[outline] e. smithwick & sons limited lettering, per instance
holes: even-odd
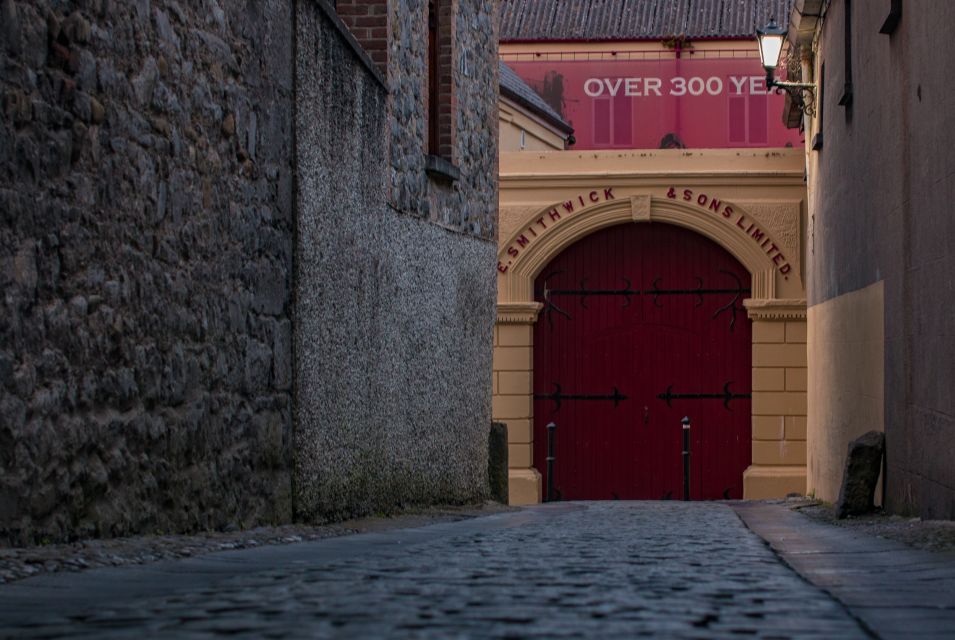
[[[719,199],[702,192],[696,194],[693,189],[670,187],[667,192],[667,198],[692,203],[731,222],[764,250],[779,270],[787,279],[792,267],[778,245],[773,242],[766,231],[760,228],[758,224]],[[553,207],[526,227],[507,248],[506,252],[509,258],[506,264],[499,261],[496,269],[504,275],[522,251],[550,226],[567,217],[593,204],[616,199],[612,187],[595,190],[580,194],[573,198]]]
[[[770,258],[779,268],[779,272],[786,277],[791,272],[792,268],[787,259],[778,246],[772,242],[766,231],[762,229],[753,221],[716,198],[704,193],[696,193],[691,189],[679,189],[675,187],[669,187],[667,197],[675,200],[679,199],[684,201],[693,203],[732,222],[763,249]]]
[[[579,195],[552,208],[525,228],[522,232],[506,250],[509,258],[506,264],[499,261],[497,267],[498,271],[503,274],[507,272],[514,259],[518,257],[521,251],[525,248],[551,225],[562,219],[591,205],[615,199],[612,187],[587,192]]]

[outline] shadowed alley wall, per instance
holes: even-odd
[[[955,23],[955,5],[925,0],[905,0],[901,19],[890,34],[879,33],[889,13],[890,2],[851,2],[851,46],[846,38],[847,0],[828,2],[820,34],[816,78],[821,78],[821,120],[814,121],[814,132],[822,131],[822,147],[809,156],[810,211],[807,258],[811,359],[823,358],[838,365],[810,368],[809,488],[826,501],[837,497],[847,442],[867,430],[884,428],[886,437],[885,503],[889,510],[934,519],[955,517],[955,468],[952,464],[955,436],[955,317],[952,313],[955,223],[951,205],[955,198],[955,95],[949,75],[955,63],[955,44],[943,26]],[[851,101],[843,99],[847,81],[852,83]]]
[[[291,389],[290,271],[292,262],[292,12],[288,0],[257,2],[140,2],[0,1],[2,119],[0,123],[0,332],[0,539],[19,543],[159,531],[182,531],[287,521],[291,518],[290,479]]]
[[[497,201],[496,132],[497,88],[496,33],[490,1],[458,1],[455,28],[461,43],[457,55],[469,56],[466,79],[461,64],[452,64],[458,88],[454,158],[462,176],[455,182],[430,178],[424,168],[425,3],[391,3],[389,18],[393,33],[386,78],[345,40],[322,12],[300,11],[297,28],[299,231],[297,248],[296,363],[298,395],[295,444],[297,508],[303,517],[332,517],[390,510],[405,504],[477,500],[487,496],[487,441],[490,424],[491,346],[495,291],[493,274]]]
[[[496,33],[491,1],[457,1],[450,26],[459,40],[453,73],[458,86],[453,158],[461,177],[437,182],[424,173],[421,45],[425,3],[390,3],[395,66],[384,80],[357,48],[329,5],[319,0],[75,2],[0,0],[0,287],[0,543],[22,544],[96,536],[200,530],[341,517],[417,503],[477,500],[486,496],[496,211]]]

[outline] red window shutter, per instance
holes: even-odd
[[[766,95],[751,95],[749,98],[749,144],[765,144],[768,140],[768,101]]]
[[[594,145],[609,145],[611,141],[610,131],[611,127],[611,119],[610,100],[605,98],[593,100],[593,121]]]
[[[729,98],[728,108],[729,116],[729,143],[746,144],[746,97],[742,96]]]
[[[614,100],[613,133],[613,144],[617,146],[628,146],[632,144],[632,98],[628,96],[618,96]]]

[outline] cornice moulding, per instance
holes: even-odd
[[[754,299],[745,299],[743,303],[751,320],[805,320],[807,315],[807,305],[805,299]]]
[[[524,302],[522,303],[497,303],[497,322],[501,324],[533,324],[537,319],[539,313],[543,306],[540,302]]]

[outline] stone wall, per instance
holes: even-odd
[[[394,116],[386,133],[391,142],[390,203],[395,210],[433,222],[448,229],[486,240],[495,240],[497,212],[497,121],[498,117],[497,14],[493,0],[454,0],[454,52],[451,64],[452,85],[456,100],[453,116],[453,149],[450,159],[460,169],[461,179],[451,184],[429,178],[424,169],[427,144],[427,7],[427,0],[393,0],[390,4],[391,37],[388,58],[389,109]]]
[[[71,2],[0,0],[0,98],[0,285],[0,543],[20,544],[82,537],[249,526],[299,519],[331,519],[419,503],[470,501],[486,497],[496,221],[496,26],[491,0],[455,0],[458,91],[453,159],[462,173],[459,181],[437,182],[424,171],[424,1],[389,2],[391,60],[383,76],[324,0]]]
[[[298,204],[301,210],[296,260],[296,506],[302,518],[332,518],[394,509],[407,504],[479,500],[487,495],[487,448],[490,425],[491,346],[495,292],[493,274],[497,198],[496,167],[496,31],[491,1],[457,1],[458,56],[468,55],[469,64],[454,63],[458,91],[454,157],[462,177],[452,184],[431,179],[425,172],[425,1],[390,2],[390,48],[385,78],[342,37],[322,5],[302,3],[297,23]],[[328,139],[355,141],[351,144],[322,145]]]
[[[0,0],[0,290],[0,541],[23,543],[96,535],[244,526],[290,519],[291,358],[290,287],[293,218],[292,161],[292,10],[290,0],[220,1]]]

